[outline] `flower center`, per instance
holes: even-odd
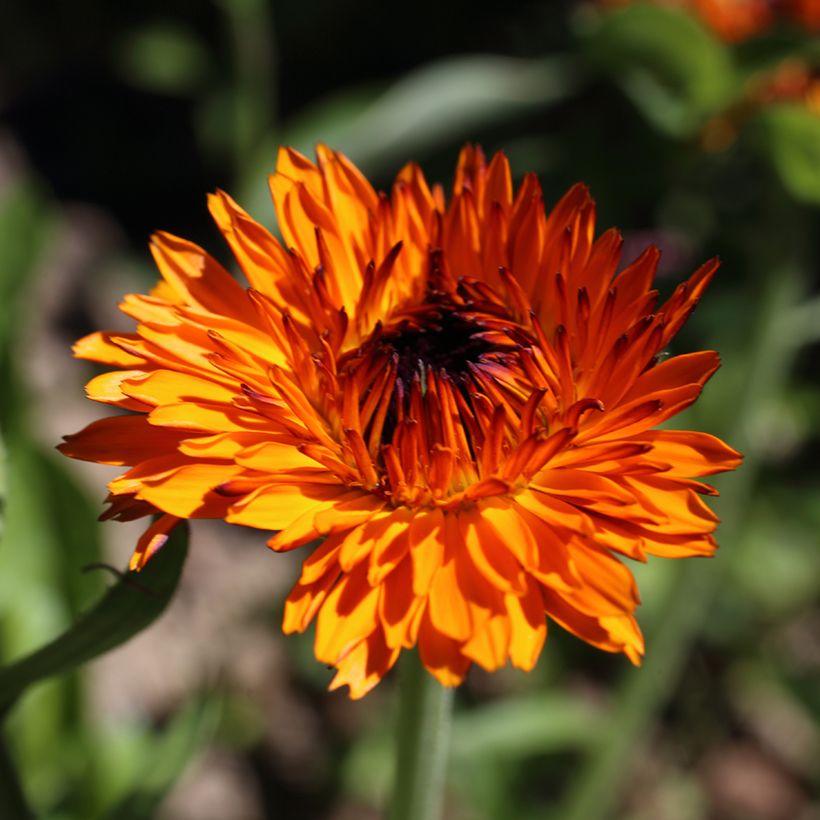
[[[430,369],[437,374],[444,373],[458,383],[469,373],[469,365],[479,361],[482,356],[494,351],[494,347],[484,336],[485,329],[459,315],[454,307],[446,304],[430,304],[420,317],[403,321],[382,333],[379,341],[382,348],[397,358],[397,375],[405,385],[409,385],[417,375],[423,380]]]
[[[368,340],[359,348],[343,355],[336,366],[343,383],[342,392],[351,398],[340,416],[343,426],[360,429],[376,460],[380,463],[379,447],[393,443],[396,435],[402,436],[400,428],[407,425],[421,425],[424,429],[425,452],[442,434],[436,430],[442,418],[452,419],[457,414],[456,405],[471,402],[470,396],[476,389],[477,370],[503,351],[488,335],[488,328],[471,305],[459,305],[447,299],[440,299],[413,306],[385,327],[378,325]],[[351,409],[354,403],[359,406],[359,420],[355,419]]]

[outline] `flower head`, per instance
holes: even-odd
[[[820,0],[652,0],[653,4],[688,10],[698,18],[721,39],[729,43],[742,42],[758,36],[782,23],[795,26],[812,33],[820,28]],[[635,0],[603,0],[604,4],[610,6],[624,6],[633,4]]]
[[[384,676],[403,649],[418,646],[423,663],[445,686],[460,683],[473,661],[490,671],[507,663],[528,670],[537,662],[551,620],[593,645],[639,662],[644,646],[634,615],[639,593],[620,557],[711,555],[716,517],[700,498],[715,492],[697,478],[738,466],[740,455],[710,434],[653,429],[692,403],[720,362],[711,350],[664,358],[664,350],[691,312],[718,266],[708,261],[661,306],[651,284],[660,254],[653,247],[619,271],[621,238],[614,229],[594,238],[595,206],[583,184],[574,186],[547,215],[537,177],[529,174],[515,193],[506,157],[499,152],[488,165],[479,148],[463,148],[450,201],[412,164],[401,170],[389,194],[379,194],[345,156],[320,146],[316,164],[291,149],[282,150],[270,184],[284,243],[280,243],[222,191],[210,197],[210,209],[250,287],[245,288],[198,246],[161,232],[151,244],[162,279],[149,296],[127,295],[121,309],[139,323],[134,333],[96,333],[77,342],[75,354],[117,368],[90,381],[89,397],[132,412],[96,421],[61,446],[72,457],[131,467],[109,484],[109,517],[125,520],[160,512],[138,544],[131,566],[141,568],[181,518],[211,518],[276,532],[268,543],[275,551],[315,544],[285,605],[284,630],[293,633],[316,621],[315,656],[338,669],[332,687],[348,684],[352,697],[362,696]]]
[[[736,103],[717,114],[707,121],[701,133],[701,142],[706,151],[717,152],[725,150],[732,145],[748,122],[762,111],[781,104],[786,104],[797,107],[814,116],[820,116],[820,70],[801,59],[789,58],[770,68],[751,77],[742,96]]]

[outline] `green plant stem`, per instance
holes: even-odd
[[[708,617],[711,603],[717,594],[732,560],[738,560],[738,546],[760,468],[760,445],[750,433],[749,417],[763,404],[782,393],[795,355],[795,347],[782,331],[784,317],[791,315],[800,297],[800,276],[795,268],[785,265],[779,270],[772,270],[761,301],[762,309],[750,358],[745,388],[733,410],[731,426],[726,432],[745,454],[744,464],[726,483],[718,510],[722,520],[720,538],[725,548],[715,562],[688,562],[664,606],[664,616],[650,639],[651,649],[642,668],[628,673],[613,711],[611,723],[555,816],[563,820],[594,820],[611,816],[611,810],[620,793],[619,786],[652,720],[667,698],[679,677],[695,639]]]
[[[17,772],[4,736],[0,732],[0,816],[22,820],[33,820],[34,814],[29,806],[18,777]]]
[[[393,799],[389,815],[390,820],[438,820],[441,816],[448,759],[453,690],[442,686],[425,670],[416,653],[405,653],[401,663],[399,683],[398,748]]]

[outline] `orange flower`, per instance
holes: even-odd
[[[794,21],[799,25],[811,31],[816,31],[820,30],[820,0],[791,0],[787,5],[788,12]]]
[[[798,59],[787,59],[760,77],[755,78],[747,95],[747,107],[752,110],[783,102],[797,103],[812,113],[820,115],[820,71]]]
[[[811,31],[820,30],[820,0],[652,0],[653,4],[686,10],[694,14],[723,40],[730,43],[742,42],[759,35],[784,21]],[[601,0],[605,6],[620,7],[633,4],[634,0]]]
[[[277,532],[268,543],[276,551],[314,544],[285,608],[284,632],[303,631],[316,620],[315,656],[338,669],[331,688],[347,684],[352,697],[361,697],[387,673],[403,648],[418,646],[424,666],[444,685],[459,684],[473,661],[490,671],[506,664],[532,669],[547,635],[547,617],[596,647],[639,661],[645,647],[633,614],[639,598],[631,573],[617,557],[712,555],[717,519],[699,496],[716,492],[696,478],[737,467],[740,455],[710,434],[652,429],[692,403],[720,362],[711,350],[663,359],[663,351],[693,309],[718,265],[707,262],[659,308],[652,282],[660,253],[652,247],[618,273],[621,238],[613,229],[594,240],[595,206],[583,184],[574,186],[546,216],[538,180],[530,174],[514,194],[507,159],[499,152],[487,166],[480,148],[463,149],[449,206],[439,185],[430,189],[417,165],[405,166],[388,195],[377,193],[345,156],[319,146],[317,165],[293,150],[282,150],[270,183],[284,246],[221,191],[209,198],[210,210],[251,287],[245,289],[197,245],[160,232],[151,244],[163,281],[147,296],[127,295],[121,308],[139,323],[135,333],[95,333],[77,342],[75,354],[117,368],[90,381],[89,397],[132,412],[94,422],[60,447],[70,457],[132,467],[110,483],[108,518],[129,519],[160,512],[137,546],[131,566],[141,568],[181,518],[212,518]]]
[[[693,6],[697,13],[710,28],[723,39],[729,42],[739,42],[755,36],[771,27],[775,21],[775,10],[773,0],[693,0]]]
[[[701,143],[705,150],[712,152],[724,151],[734,143],[742,129],[753,116],[773,105],[784,103],[795,104],[811,114],[820,116],[820,71],[799,59],[788,58],[773,68],[751,78],[744,94],[737,103],[711,118],[704,127],[700,135]]]

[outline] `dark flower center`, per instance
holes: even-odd
[[[406,320],[386,330],[379,339],[380,344],[398,357],[397,375],[407,386],[417,374],[425,375],[430,368],[436,373],[443,371],[457,382],[469,372],[468,364],[477,362],[483,355],[494,351],[493,345],[482,336],[483,328],[459,315],[452,306],[444,304],[427,305],[428,309],[416,321]]]

